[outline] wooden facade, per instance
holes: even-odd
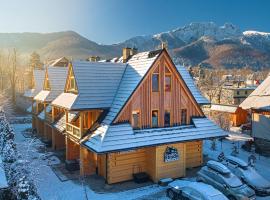
[[[51,114],[46,112],[46,118],[47,122],[45,130],[47,131],[46,138],[52,140],[53,149],[66,149],[66,160],[80,159],[80,171],[81,175],[88,175],[97,174],[103,177],[110,184],[116,183],[133,179],[133,175],[137,173],[143,172],[147,173],[154,182],[158,182],[162,178],[176,178],[185,176],[187,168],[198,167],[203,163],[202,146],[202,141],[195,141],[179,142],[180,140],[165,145],[162,140],[157,146],[150,146],[138,147],[121,151],[117,151],[101,153],[91,151],[81,144],[84,138],[89,131],[98,127],[101,116],[104,110],[98,109],[74,111],[54,106],[52,106]],[[205,117],[201,109],[171,60],[166,50],[162,51],[136,89],[130,96],[111,124],[126,123],[130,123],[134,129],[146,129],[190,125],[192,122],[191,117]],[[65,92],[75,94],[79,93],[73,71],[70,65],[66,82]],[[64,115],[65,117],[65,134],[61,133],[55,128],[51,126],[47,126]],[[173,149],[177,154],[176,160],[165,160],[167,149]],[[69,117],[71,112],[76,113],[76,117],[70,121]],[[45,82],[44,87],[50,88],[49,81]],[[39,109],[39,103],[36,108]]]
[[[136,111],[139,112],[140,117],[140,128],[151,128],[152,120],[151,122],[152,111],[158,111],[158,127],[164,127],[164,119],[165,113],[167,110],[170,114],[170,126],[178,125],[182,125],[181,115],[181,111],[186,110],[187,114],[185,124],[190,124],[190,117],[204,116],[200,108],[192,96],[183,80],[179,75],[174,65],[167,54],[164,53],[155,63],[150,70],[148,74],[141,83],[134,93],[130,98],[116,119],[114,123],[128,122],[132,124],[132,112]],[[152,74],[158,74],[159,84],[159,88],[157,92],[152,90]],[[166,91],[165,82],[166,75],[170,75],[171,79],[171,86],[170,90]]]

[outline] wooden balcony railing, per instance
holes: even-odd
[[[81,133],[80,128],[77,127],[71,124],[67,123],[66,124],[66,130],[69,134],[73,135],[78,138],[81,138]]]
[[[80,128],[72,124],[68,123],[66,123],[66,132],[80,139],[88,129],[89,128],[84,128],[81,132]]]

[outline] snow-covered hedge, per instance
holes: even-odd
[[[8,181],[12,192],[18,200],[38,200],[39,198],[32,180],[31,181],[28,175],[29,173],[26,165],[22,161],[18,159],[18,155],[16,150],[16,146],[14,142],[14,133],[7,120],[3,111],[4,110],[0,110],[0,153],[2,157]]]

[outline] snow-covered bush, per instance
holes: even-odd
[[[18,159],[18,155],[16,150],[16,146],[14,142],[14,133],[7,120],[3,111],[0,109],[0,153],[3,160],[8,181],[10,188],[16,199],[21,200],[38,200],[39,198],[32,180],[30,178],[27,166],[23,161]]]

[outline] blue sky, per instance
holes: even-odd
[[[145,35],[157,33],[169,30],[195,22],[212,21],[222,26],[225,22],[230,22],[236,25],[243,30],[256,30],[270,32],[270,1],[264,0],[0,0],[0,32],[53,32],[69,30],[73,30],[89,39],[99,43],[110,44],[122,41],[136,35]]]

